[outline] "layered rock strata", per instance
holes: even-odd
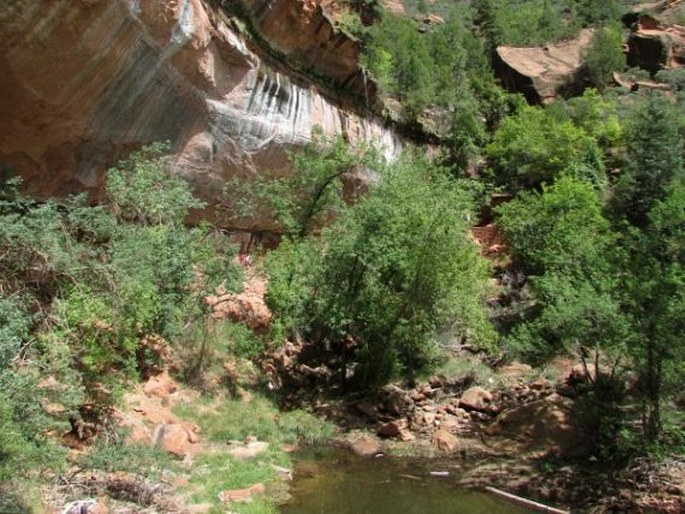
[[[310,141],[317,128],[326,136],[341,134],[351,141],[377,141],[387,157],[398,153],[402,142],[377,119],[367,119],[342,109],[315,87],[267,65],[246,43],[233,19],[200,0],[104,0],[13,0],[0,4],[0,114],[0,169],[9,169],[23,176],[27,192],[42,198],[78,191],[101,192],[105,169],[137,146],[155,141],[170,141],[176,156],[176,168],[190,179],[200,196],[211,203],[219,202],[226,183],[231,177],[263,173],[279,174],[288,172],[287,150]],[[256,230],[274,228],[268,219],[222,221],[234,228]],[[307,22],[294,17],[281,20],[281,31],[299,32],[301,27],[287,24]],[[316,60],[316,48],[308,49]]]

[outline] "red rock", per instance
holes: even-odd
[[[249,177],[264,169],[282,175],[292,170],[286,150],[310,142],[314,125],[329,137],[343,133],[352,143],[371,140],[389,141],[384,150],[394,155],[402,144],[381,123],[345,110],[332,91],[324,96],[297,78],[297,85],[283,70],[270,68],[208,2],[193,0],[169,2],[164,0],[60,2],[22,0],[0,8],[0,37],[3,49],[0,64],[0,168],[8,167],[24,178],[25,192],[43,198],[88,190],[96,199],[104,194],[105,170],[131,150],[151,141],[169,140],[175,153],[171,169],[189,179],[199,196],[211,205],[202,214],[221,225],[251,231],[280,229],[267,212],[245,217],[212,208],[221,200],[227,181],[235,177]],[[319,90],[330,80],[334,88],[374,101],[376,87],[358,63],[359,43],[337,30],[316,2],[287,0],[241,0],[253,27],[273,49],[327,79],[318,85]]]
[[[550,384],[548,380],[544,378],[541,378],[529,384],[529,388],[534,391],[541,391],[549,388]]]
[[[197,441],[197,437],[194,435],[192,430],[181,424],[165,424],[163,425],[158,425],[155,430],[153,436],[153,444],[163,450],[176,456],[183,457],[190,453],[192,444]]]
[[[477,385],[466,390],[461,396],[459,404],[461,408],[468,410],[473,410],[482,411],[487,410],[493,398],[491,393]]]
[[[408,425],[407,419],[400,419],[391,421],[390,421],[381,425],[377,430],[377,434],[382,437],[399,437],[402,433],[402,431],[406,429]]]
[[[248,488],[242,489],[226,490],[219,493],[219,498],[223,504],[227,505],[231,503],[251,503],[253,495],[263,495],[267,491],[263,483],[256,483]]]
[[[509,91],[523,93],[528,101],[535,104],[548,104],[564,91],[582,90],[582,86],[573,82],[577,80],[578,72],[583,64],[583,53],[590,43],[595,32],[591,29],[584,29],[577,38],[547,45],[543,47],[522,48],[501,46],[497,48],[494,68],[504,87]]]
[[[143,388],[144,392],[149,396],[155,396],[162,399],[167,399],[178,389],[177,385],[167,372],[165,372],[159,375],[151,377],[145,384]]]
[[[374,456],[378,454],[383,453],[382,448],[380,441],[368,436],[362,436],[362,437],[353,442],[350,447],[355,454],[365,457],[369,457]]]
[[[501,414],[496,421],[485,429],[485,433],[492,438],[488,443],[503,449],[509,449],[513,451],[536,452],[552,452],[559,456],[575,457],[584,455],[587,450],[587,440],[583,431],[577,424],[572,414],[573,401],[553,393],[546,398],[512,409]]]
[[[459,445],[459,441],[457,437],[443,429],[439,429],[434,433],[432,438],[433,442],[441,451],[449,453],[453,452],[457,449]]]
[[[632,31],[628,39],[628,47],[627,62],[630,67],[640,67],[654,73],[664,68],[676,68],[685,66],[685,27],[676,24],[672,25],[662,24],[656,19],[648,15],[641,15],[638,21],[637,29]]]

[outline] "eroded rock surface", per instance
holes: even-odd
[[[317,125],[325,135],[342,134],[352,142],[377,140],[388,156],[397,153],[402,143],[377,120],[363,118],[344,110],[310,84],[269,66],[247,45],[232,17],[212,9],[202,0],[180,0],[176,2],[120,0],[97,2],[86,0],[17,0],[0,4],[0,90],[0,168],[10,168],[24,177],[27,192],[43,198],[75,191],[101,192],[106,169],[129,151],[145,143],[169,140],[176,155],[176,169],[190,179],[200,196],[211,203],[218,201],[227,180],[237,175],[244,177],[263,172],[279,174],[289,171],[285,150],[310,141]],[[289,50],[302,53],[319,62],[322,53],[310,45],[330,45],[327,39],[308,40],[310,18],[293,15],[305,7],[300,0],[279,1],[280,12],[292,12],[276,24],[271,18],[255,14],[269,28],[293,35]],[[222,225],[253,230],[274,228],[270,220],[216,218]],[[352,66],[353,55],[341,51],[337,69],[319,68],[321,74],[336,72],[356,84]],[[257,1],[247,6],[264,9]]]
[[[506,90],[522,93],[531,104],[547,104],[559,96],[565,97],[572,95],[582,90],[581,70],[583,62],[583,53],[591,41],[593,33],[593,29],[585,29],[574,39],[551,44],[541,47],[524,48],[501,46],[497,48],[494,66],[496,72]]]
[[[642,15],[628,38],[628,48],[627,61],[629,66],[642,68],[654,74],[661,69],[668,68],[676,68],[685,66],[685,27],[675,24],[671,25],[665,24],[648,15]]]

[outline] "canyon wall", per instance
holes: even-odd
[[[201,197],[211,203],[218,201],[227,180],[235,176],[246,177],[259,173],[281,174],[288,171],[287,150],[310,141],[317,127],[327,136],[341,134],[351,141],[376,141],[389,158],[400,151],[401,140],[378,120],[356,115],[284,66],[270,66],[249,46],[232,17],[200,0],[8,0],[0,5],[0,170],[9,169],[22,175],[27,193],[43,198],[79,191],[101,192],[106,169],[133,149],[152,141],[169,141],[176,156],[175,169],[188,177]],[[317,51],[322,53],[320,75],[327,74],[341,45],[338,32],[326,30],[324,34],[332,43],[306,49],[315,61]],[[269,22],[261,36],[265,40],[272,34],[303,31],[296,24],[308,19],[291,16]],[[271,228],[268,219],[225,222],[233,228],[256,230]],[[340,76],[354,86],[358,73],[343,59]],[[289,48],[278,48],[282,52],[298,53],[298,41]],[[301,0],[287,0],[296,5]]]

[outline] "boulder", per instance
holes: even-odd
[[[440,450],[447,453],[453,453],[459,446],[459,442],[458,438],[449,432],[442,429],[438,429],[433,435],[432,440],[434,445]]]
[[[491,393],[479,386],[475,386],[466,390],[462,395],[459,402],[461,408],[469,411],[474,410],[483,412],[489,410],[490,404],[492,401],[493,397]]]
[[[400,437],[407,428],[408,424],[407,419],[403,418],[396,420],[390,421],[380,425],[377,430],[377,434],[382,437]]]
[[[167,372],[165,372],[159,375],[151,377],[145,384],[143,388],[146,395],[150,396],[154,396],[167,401],[171,395],[177,391],[178,387],[174,380],[169,376]]]
[[[383,399],[384,406],[388,412],[395,416],[404,416],[414,411],[414,402],[411,397],[410,393],[395,385],[391,384],[383,388],[381,392]]]
[[[587,450],[587,440],[586,435],[583,431],[574,421],[572,415],[573,401],[556,394],[552,394],[546,398],[512,409],[501,414],[495,422],[485,428],[484,432],[490,445],[501,450],[517,452],[540,452],[549,453],[562,457],[578,457],[584,455]]]
[[[269,442],[255,441],[250,441],[246,443],[232,443],[235,445],[226,452],[239,460],[249,460],[267,451],[269,446]]]
[[[264,278],[256,276],[248,276],[243,285],[243,291],[237,294],[227,293],[209,296],[204,300],[212,309],[212,316],[216,319],[230,319],[235,322],[243,323],[252,329],[258,331],[263,331],[270,326],[272,314],[265,301],[266,287],[266,282]]]
[[[371,457],[383,453],[382,446],[378,440],[368,436],[363,436],[351,443],[350,448],[357,455],[364,457]]]
[[[153,434],[153,445],[158,447],[162,450],[177,456],[183,457],[189,454],[191,450],[191,445],[199,441],[197,436],[192,428],[179,423],[157,425]]]
[[[496,49],[494,64],[495,72],[505,88],[511,92],[522,93],[530,104],[548,104],[558,96],[567,97],[581,92],[583,88],[583,79],[581,71],[583,63],[583,53],[590,43],[595,32],[591,29],[583,29],[577,38],[550,44],[542,47],[525,48],[501,46]]]

